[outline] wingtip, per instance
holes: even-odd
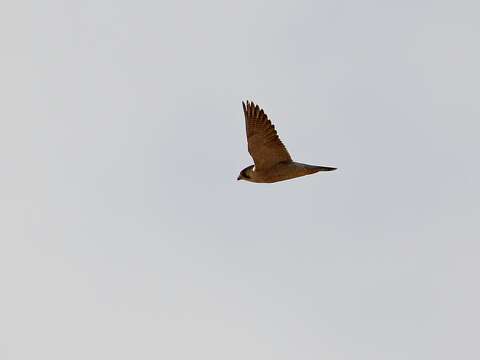
[[[261,109],[258,104],[255,104],[255,102],[251,100],[244,100],[246,101],[242,101],[242,105],[245,112],[251,111],[254,113],[259,113]]]

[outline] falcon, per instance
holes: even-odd
[[[333,167],[310,165],[293,161],[288,151],[280,139],[274,126],[268,118],[264,111],[251,101],[242,102],[245,119],[248,150],[254,161],[254,165],[250,165],[241,171],[237,180],[244,180],[257,183],[272,183],[282,181],[316,173],[320,171],[331,171],[337,169]]]

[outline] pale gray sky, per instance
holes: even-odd
[[[479,359],[480,307],[480,190],[479,145],[480,121],[480,29],[478,1],[210,1],[43,1],[6,1],[0,13],[2,49],[1,59],[0,156],[0,358],[5,360],[176,359],[426,360]],[[308,163],[337,166],[339,170],[270,185],[236,182],[239,170],[252,163],[247,151],[241,100],[252,99],[265,108],[295,160]]]

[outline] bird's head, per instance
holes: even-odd
[[[242,180],[251,181],[251,175],[254,165],[251,165],[242,170],[237,178],[237,180]]]

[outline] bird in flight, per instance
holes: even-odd
[[[305,164],[293,161],[285,146],[280,139],[273,125],[264,111],[252,102],[247,101],[246,104],[242,102],[245,118],[248,150],[254,161],[254,165],[250,165],[241,171],[237,180],[244,180],[259,183],[272,183],[312,174],[321,171],[331,171],[337,169],[333,167],[319,166]]]

